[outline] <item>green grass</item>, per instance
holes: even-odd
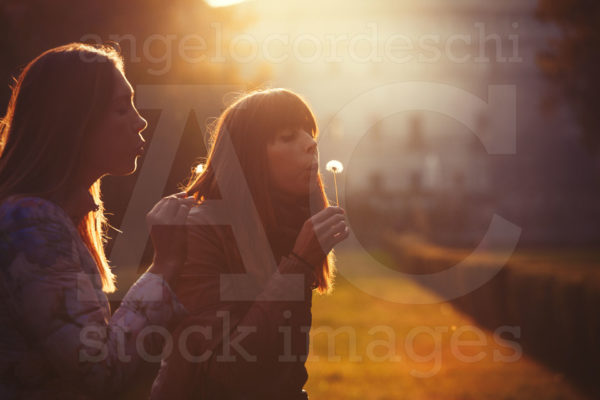
[[[432,399],[447,400],[474,399],[588,399],[561,376],[523,355],[513,362],[493,360],[494,351],[506,356],[519,354],[518,349],[508,347],[494,339],[493,332],[480,330],[471,319],[455,310],[449,303],[418,305],[392,303],[369,295],[343,278],[344,269],[351,270],[360,267],[365,273],[364,278],[357,280],[359,287],[375,285],[380,293],[401,290],[412,295],[415,299],[436,296],[429,291],[409,281],[386,281],[368,277],[368,270],[371,260],[362,253],[349,250],[338,251],[338,266],[340,270],[333,293],[325,296],[315,296],[313,306],[313,326],[310,355],[307,364],[309,379],[306,388],[312,400],[331,399],[359,400],[378,399]],[[480,342],[470,346],[452,342],[452,337],[462,340],[475,340]],[[519,340],[508,335],[503,337],[518,345]],[[482,355],[481,360],[473,360],[478,353]],[[340,328],[336,336],[330,332]],[[470,330],[460,335],[461,330]],[[412,333],[413,343],[409,340]]]

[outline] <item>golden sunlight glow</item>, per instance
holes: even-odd
[[[195,173],[197,174],[201,174],[204,170],[204,164],[198,164],[195,169]]]
[[[246,0],[205,0],[206,3],[211,7],[217,8],[218,7],[225,7],[235,5],[243,2]]]

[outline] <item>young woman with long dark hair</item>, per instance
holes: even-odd
[[[307,356],[313,290],[324,293],[331,289],[335,270],[333,257],[328,255],[334,246],[348,236],[344,209],[329,206],[318,170],[317,131],[316,120],[307,103],[298,95],[287,89],[270,89],[247,94],[228,107],[214,123],[211,149],[203,171],[191,179],[184,190],[199,201],[188,216],[188,247],[186,261],[176,280],[175,292],[191,314],[176,330],[173,340],[175,350],[168,355],[153,386],[152,399],[185,398],[232,400],[251,399],[307,399],[303,387],[308,377],[304,364]]]
[[[150,325],[164,327],[186,312],[173,294],[167,282],[182,264],[180,255],[184,248],[185,240],[173,241],[168,238],[186,237],[180,229],[152,230],[156,260],[125,296],[120,307],[112,316],[105,293],[115,291],[115,279],[104,252],[106,220],[100,192],[100,179],[106,175],[127,175],[135,172],[137,159],[142,154],[144,141],[140,133],[148,125],[133,106],[133,91],[124,74],[122,58],[114,47],[73,43],[46,51],[28,64],[16,80],[9,105],[0,127],[0,342],[0,398],[103,398],[122,389],[142,359],[136,350],[137,334]],[[150,224],[182,224],[191,204],[174,196],[160,201],[147,217]]]

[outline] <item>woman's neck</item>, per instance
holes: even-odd
[[[287,193],[275,188],[271,188],[270,193],[271,199],[275,206],[285,207],[296,206],[302,206],[306,205],[306,200],[304,197],[291,194]]]
[[[81,221],[89,212],[98,210],[98,206],[95,202],[90,190],[90,189],[94,182],[92,179],[81,179],[78,184],[72,185],[68,190],[55,194],[50,198],[52,200],[62,207],[72,220],[77,227]]]

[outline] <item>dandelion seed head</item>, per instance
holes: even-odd
[[[334,173],[341,173],[343,170],[343,165],[340,161],[334,160],[330,160],[326,165],[326,170],[331,172]]]

